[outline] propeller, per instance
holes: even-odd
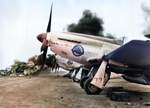
[[[52,10],[53,4],[51,4],[51,8],[49,20],[47,28],[47,32],[50,32],[51,30],[51,22],[52,14]]]
[[[43,59],[42,70],[46,59],[46,57],[48,46],[47,47],[48,41],[46,39],[48,31],[49,32],[51,32],[51,26],[52,12],[52,8],[53,4],[51,4],[51,7],[49,21],[47,27],[46,33],[43,33],[37,36],[37,39],[41,42],[43,43],[41,47],[41,53],[43,50]]]

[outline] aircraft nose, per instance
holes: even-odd
[[[42,43],[45,38],[46,40],[47,34],[48,33],[41,33],[43,34],[39,34],[37,37],[38,40]]]

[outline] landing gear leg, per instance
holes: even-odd
[[[63,77],[67,77],[71,79],[71,75],[73,74],[74,70],[70,70],[72,71],[69,71],[69,73],[64,75]]]
[[[92,84],[91,81],[94,79],[92,78],[88,78],[90,79],[86,79],[84,80],[83,78],[84,88],[85,92],[90,95],[96,95],[101,94],[99,93],[103,90],[102,89]],[[105,86],[110,78],[110,73],[105,73],[104,79],[104,83],[103,86]],[[80,85],[81,87],[81,84]]]
[[[73,79],[74,82],[80,82],[81,77],[83,68],[80,68],[79,70]]]

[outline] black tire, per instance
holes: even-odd
[[[101,94],[99,93],[103,90],[90,83],[92,80],[92,78],[90,78],[86,80],[84,84],[84,89],[87,94],[92,95],[96,95]]]
[[[111,94],[109,96],[110,100],[117,101],[130,101],[130,94],[127,92],[123,91],[120,91],[116,92],[111,92]]]
[[[89,72],[89,70],[87,70],[83,69],[82,72],[81,78],[87,76]]]
[[[81,78],[80,83],[81,88],[84,89],[84,85],[85,81],[90,77],[87,76],[85,76]]]
[[[108,88],[107,97],[109,97],[109,95],[113,92],[122,92],[123,91],[123,87],[110,87]]]
[[[74,77],[73,80],[75,82],[80,82],[80,79]]]

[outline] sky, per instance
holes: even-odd
[[[103,34],[109,33],[113,34],[117,38],[125,36],[127,37],[127,42],[133,39],[144,40],[148,39],[144,37],[143,32],[147,26],[147,21],[146,21],[144,12],[141,5],[147,4],[148,0],[0,0],[0,69],[4,69],[11,66],[15,60],[23,61],[27,62],[29,58],[35,55],[39,55],[41,53],[40,51],[41,43],[37,40],[36,36],[41,33],[46,32],[47,25],[52,1],[53,3],[52,24],[51,31],[66,31],[67,25],[73,23],[77,23],[82,16],[83,11],[87,9],[91,10],[92,13],[96,13],[98,17],[102,18],[104,22],[104,30]]]

